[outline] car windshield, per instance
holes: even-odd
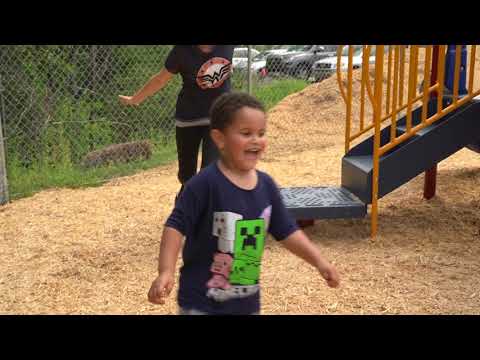
[[[253,61],[260,61],[265,60],[266,56],[266,54],[265,53],[261,53],[257,55],[258,56],[253,57]]]
[[[288,51],[307,51],[314,45],[293,45],[288,48]]]
[[[324,45],[315,45],[309,50],[312,51],[332,51],[328,46]]]
[[[323,45],[325,49],[325,51],[329,52],[333,52],[337,50],[337,45]]]

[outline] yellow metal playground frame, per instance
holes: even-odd
[[[370,56],[372,45],[364,45],[361,72],[360,97],[359,130],[353,131],[352,103],[353,71],[353,62],[354,46],[349,46],[348,53],[347,82],[345,91],[342,76],[343,69],[342,56],[344,46],[339,46],[337,56],[337,78],[341,94],[346,104],[345,153],[351,148],[352,142],[370,131],[374,132],[371,220],[371,234],[372,238],[376,237],[378,226],[378,195],[379,163],[380,157],[393,148],[415,135],[416,133],[434,123],[480,94],[480,83],[474,89],[474,81],[476,54],[476,45],[471,45],[469,51],[469,67],[467,75],[467,94],[459,96],[459,86],[462,44],[456,46],[452,100],[450,105],[443,107],[442,101],[438,101],[438,107],[436,113],[431,115],[427,115],[427,107],[430,97],[435,93],[441,100],[445,92],[445,66],[447,45],[438,45],[437,77],[431,81],[432,54],[434,49],[434,45],[425,45],[424,82],[422,87],[417,94],[417,82],[419,66],[419,45],[399,45],[389,46],[387,52],[384,45],[376,45],[374,69],[375,77],[373,81],[374,85],[372,90],[370,75]],[[380,134],[383,122],[390,121],[391,128],[390,141],[383,145],[380,144]],[[401,111],[406,111],[406,132],[398,137],[396,131],[396,123]],[[420,101],[422,108],[422,120],[417,126],[412,126],[412,114],[415,109],[414,105]],[[404,94],[405,62],[407,50],[409,51],[408,86],[407,94]],[[365,108],[368,97],[373,111],[372,122],[366,123],[365,119]],[[385,62],[387,67],[387,76],[384,80],[384,66]],[[382,88],[386,79],[386,91]]]

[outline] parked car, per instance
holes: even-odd
[[[242,67],[242,66],[246,68],[248,60],[248,48],[244,47],[239,47],[241,48],[235,48],[234,51],[232,60],[232,64],[234,69],[237,67]],[[260,52],[253,48],[251,50],[251,54],[252,58],[256,57]]]
[[[316,81],[320,81],[329,77],[336,72],[337,68],[337,56],[333,56],[315,62],[312,66],[312,75]],[[363,45],[353,45],[354,47],[352,62],[353,68],[356,69],[361,67],[363,62]],[[348,58],[349,46],[347,46],[342,50],[341,59],[341,71],[348,71]],[[371,64],[375,63],[375,55],[376,47],[372,45],[370,52],[369,63]],[[388,51],[388,46],[385,46],[385,51]]]
[[[307,80],[310,78],[312,65],[317,61],[321,59],[328,58],[336,56],[337,45],[314,45],[306,51],[300,52],[292,56],[288,57],[284,64],[283,71],[288,75],[298,77]]]
[[[262,77],[265,77],[267,72],[266,71],[266,59],[267,55],[263,52],[252,58],[251,65],[251,70],[253,74],[258,75]],[[246,71],[246,70],[248,66],[248,58],[244,61],[238,62],[236,67],[234,68],[237,70],[242,71]]]
[[[291,45],[287,50],[280,53],[272,54],[267,56],[267,62],[266,66],[269,73],[275,73],[284,71],[285,63],[287,61],[293,56],[305,51],[307,51],[314,45]]]

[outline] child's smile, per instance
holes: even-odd
[[[247,158],[253,160],[258,160],[262,152],[260,148],[256,148],[252,149],[247,149],[245,152]]]
[[[245,107],[238,111],[233,122],[224,132],[222,151],[224,160],[235,170],[244,171],[249,171],[255,168],[265,150],[266,144],[266,119],[265,115],[261,110]]]

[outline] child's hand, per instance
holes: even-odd
[[[119,98],[122,104],[127,105],[133,105],[138,106],[139,104],[133,101],[133,97],[131,96],[127,96],[119,95]]]
[[[336,269],[333,265],[330,264],[319,270],[322,276],[326,281],[329,287],[336,288],[339,286],[339,277],[338,273]]]
[[[152,284],[150,289],[148,293],[148,300],[155,304],[159,304],[163,305],[165,303],[165,299],[170,293],[173,287],[174,283],[174,278],[172,274],[168,273],[161,273],[155,280]]]

